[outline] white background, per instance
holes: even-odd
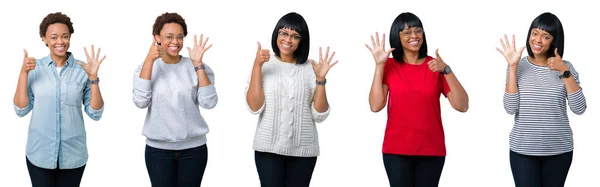
[[[508,136],[513,124],[513,117],[505,113],[502,103],[506,63],[503,56],[495,50],[503,33],[516,34],[518,46],[525,45],[526,34],[533,18],[546,11],[554,12],[561,20],[566,34],[564,59],[571,61],[580,74],[581,85],[587,98],[588,109],[583,116],[569,115],[575,138],[574,160],[565,186],[598,186],[600,130],[598,112],[600,85],[597,76],[600,66],[597,58],[600,28],[596,22],[600,15],[590,1],[459,1],[396,1],[372,0],[360,2],[296,1],[131,1],[3,1],[0,10],[3,66],[0,70],[2,93],[0,103],[1,124],[0,186],[31,186],[24,156],[30,114],[22,119],[15,115],[12,102],[25,47],[31,56],[41,58],[50,53],[38,36],[40,22],[49,13],[61,11],[71,17],[75,29],[70,49],[78,59],[85,59],[82,47],[96,44],[107,57],[100,70],[101,88],[105,103],[105,113],[98,123],[85,116],[90,157],[82,181],[82,186],[150,186],[144,159],[145,138],[141,133],[146,110],[136,108],[131,99],[133,71],[144,60],[151,42],[152,26],[156,17],[165,12],[178,12],[186,19],[189,34],[183,45],[190,46],[194,34],[204,33],[214,45],[207,53],[204,59],[216,73],[216,86],[220,101],[213,110],[202,110],[211,130],[208,136],[209,160],[202,186],[259,186],[253,155],[252,142],[258,116],[252,115],[246,108],[244,91],[256,50],[256,40],[270,48],[271,33],[279,18],[290,11],[299,12],[308,21],[312,41],[310,58],[318,59],[318,47],[330,45],[337,53],[336,58],[341,62],[329,72],[327,91],[333,112],[324,123],[318,125],[321,147],[311,186],[389,186],[382,161],[381,147],[386,119],[386,108],[379,113],[371,113],[368,103],[368,95],[374,71],[374,63],[371,55],[363,44],[370,43],[369,36],[376,31],[388,33],[395,17],[402,12],[409,11],[420,17],[424,24],[431,56],[438,47],[443,59],[451,66],[470,96],[470,107],[467,113],[455,112],[443,97],[442,110],[448,154],[439,186],[514,186],[509,163]],[[181,52],[187,57],[187,50]]]

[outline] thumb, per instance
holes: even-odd
[[[24,54],[24,58],[28,58],[28,52],[24,49],[23,48]]]
[[[314,66],[316,66],[316,62],[314,60],[310,59],[309,62]]]
[[[435,54],[437,59],[441,58],[440,57],[439,52],[438,54],[439,47],[437,50],[436,48]]]
[[[395,50],[395,48],[391,48],[387,51],[388,55],[391,53],[391,52]]]
[[[262,48],[260,42],[257,42],[258,46],[258,50],[256,51],[260,51]]]
[[[555,52],[555,57],[561,58],[561,57],[558,52],[558,48],[555,48],[554,54]]]
[[[187,47],[188,53],[192,54],[191,53],[191,48],[189,47]]]
[[[521,55],[526,46],[522,46],[524,47],[521,47],[520,51],[519,49],[519,54]],[[520,56],[519,55],[519,57],[520,57]]]
[[[81,65],[79,66],[84,66],[84,64],[80,61],[77,62],[77,64]]]

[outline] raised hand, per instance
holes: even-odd
[[[148,53],[146,59],[152,61],[150,62],[154,62],[157,59],[162,57],[163,55],[163,49],[162,47],[157,41],[153,40],[153,41],[150,48]]]
[[[436,58],[434,59],[429,61],[427,64],[430,70],[434,72],[442,72],[447,65],[442,59],[439,54],[438,51],[438,49],[437,48],[435,52]]]
[[[551,57],[547,59],[548,66],[550,70],[558,71],[562,73],[563,72],[567,70],[568,70],[568,68],[564,63],[564,62],[558,52],[558,48],[555,48],[554,54],[555,52],[555,57]]]
[[[330,57],[329,54],[329,50],[330,48],[328,46],[324,57],[322,53],[322,49],[320,46],[319,51],[319,61],[317,65],[314,60],[310,60],[311,63],[316,76],[317,80],[323,80],[328,72],[330,68],[337,64],[338,63],[337,59],[335,62],[331,63],[332,60],[335,54],[335,52],[333,52]]]
[[[388,49],[390,50],[385,51],[385,35],[384,33],[382,37],[380,42],[378,31],[376,34],[375,39],[371,34],[372,47],[369,47],[368,43],[364,45],[371,51],[371,52],[373,56],[376,63],[377,64],[384,64],[389,57],[391,52],[395,50],[394,48]]]
[[[514,66],[517,65],[521,57],[522,53],[525,48],[525,46],[521,47],[518,52],[516,51],[515,44],[515,37],[513,34],[512,39],[512,45],[509,41],[507,36],[505,33],[504,38],[504,42],[501,38],[500,40],[503,50],[502,50],[497,47],[496,48],[505,58],[510,66]]]
[[[195,66],[198,66],[202,64],[202,59],[205,52],[212,47],[212,44],[206,46],[207,42],[208,44],[209,37],[207,37],[204,41],[203,35],[202,33],[199,42],[195,34],[194,39],[194,43],[193,48],[187,47],[189,54],[189,56]]]
[[[29,73],[29,71],[34,70],[36,66],[36,61],[34,57],[28,57],[28,53],[24,48],[24,58],[22,67],[21,71],[24,73]]]
[[[269,50],[261,48],[261,44],[258,42],[257,41],[258,47],[258,49],[256,55],[255,61],[254,63],[261,66],[270,59],[270,54]]]
[[[97,53],[94,49],[94,45],[91,45],[91,54],[90,56],[86,48],[84,46],[84,51],[87,58],[87,63],[77,62],[77,64],[81,65],[84,70],[87,74],[89,79],[93,80],[97,78],[97,74],[99,69],[100,64],[102,63],[106,56],[104,55],[100,60],[100,54],[101,48],[98,48],[98,49]]]

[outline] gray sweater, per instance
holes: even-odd
[[[181,62],[174,64],[166,64],[160,58],[155,61],[153,67],[151,80],[147,80],[139,78],[142,65],[135,71],[133,79],[133,101],[138,108],[148,108],[145,120],[142,134],[147,137],[147,145],[160,149],[175,150],[181,150],[200,146],[206,143],[206,134],[209,130],[206,122],[200,113],[199,106],[208,109],[214,108],[218,101],[218,97],[214,85],[214,73],[209,66],[205,64],[205,70],[211,82],[209,86],[198,87],[198,78],[193,65],[190,59],[186,57],[182,57]]]

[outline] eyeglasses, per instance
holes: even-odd
[[[167,42],[169,43],[175,39],[180,42],[182,42],[184,40],[185,36],[183,35],[174,36],[172,35],[168,35],[164,36],[164,37],[166,41]]]
[[[287,39],[289,37],[293,38],[291,39],[297,41],[301,40],[301,36],[297,34],[293,34],[291,35],[288,33],[284,31],[279,31],[278,34],[281,38],[282,36],[282,39]]]
[[[424,31],[422,30],[424,29],[418,28],[415,28],[411,29],[407,29],[403,31],[400,32],[401,35],[404,35],[404,37],[409,37],[413,35],[414,33],[417,36],[423,36]]]

